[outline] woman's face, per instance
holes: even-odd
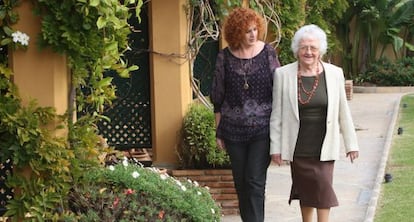
[[[316,38],[311,38],[305,37],[300,41],[298,53],[298,58],[301,65],[306,66],[313,66],[317,64],[320,59],[320,49],[319,51],[320,44],[318,39]]]
[[[256,24],[252,23],[249,27],[245,34],[244,35],[244,40],[242,44],[246,47],[248,47],[254,45],[257,40],[258,30]]]

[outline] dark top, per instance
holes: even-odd
[[[326,123],[328,99],[326,89],[325,72],[322,72],[320,75],[318,88],[309,103],[303,105],[299,102],[299,115],[300,123],[299,132],[296,144],[295,151],[294,155],[302,157],[319,157],[320,155],[323,142],[326,132]],[[304,86],[307,90],[311,89],[313,85],[315,77],[302,77],[302,81]],[[306,100],[308,97],[301,91],[303,100]]]
[[[250,59],[241,59],[234,56],[228,48],[221,50],[217,57],[215,70],[210,97],[213,104],[215,113],[221,113],[221,118],[215,135],[219,138],[236,142],[240,142],[247,141],[254,137],[269,134],[269,124],[272,105],[272,91],[274,70],[280,66],[275,50],[269,44],[265,44],[263,50],[257,55]],[[246,82],[248,85],[248,89],[244,88]]]

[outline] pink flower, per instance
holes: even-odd
[[[124,193],[125,194],[127,195],[135,193],[134,192],[134,190],[129,188],[130,189],[126,189]]]
[[[113,203],[112,207],[115,208],[117,207],[120,201],[121,200],[117,197],[116,197]]]

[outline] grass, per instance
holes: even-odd
[[[392,174],[393,178],[391,182],[382,184],[381,190],[382,189],[375,218],[375,222],[389,222],[398,221],[404,222],[413,221],[414,215],[413,207],[414,205],[414,143],[414,94],[410,94],[403,96],[400,105],[399,117],[396,128],[402,127],[403,131],[401,135],[395,134],[389,156],[387,165],[386,172]]]

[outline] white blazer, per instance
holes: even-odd
[[[281,154],[282,160],[288,160],[292,161],[299,129],[299,113],[297,91],[297,82],[298,62],[294,62],[276,69],[274,78],[272,111],[270,121],[270,137],[271,141],[270,150],[270,154]],[[345,81],[342,69],[334,65],[322,62],[325,73],[328,101],[326,128],[326,134],[322,146],[320,160],[323,161],[335,160],[339,159],[341,142],[340,134],[342,134],[346,153],[352,151],[359,151],[355,129],[350,111],[347,102],[345,88]]]

